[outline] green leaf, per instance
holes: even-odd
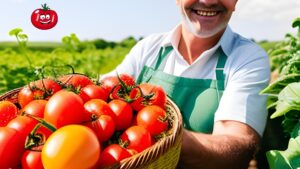
[[[10,30],[9,35],[12,36],[17,36],[20,32],[24,31],[20,28],[17,28]]]
[[[28,40],[28,36],[25,34],[18,34],[18,37],[22,40],[26,40],[27,41]]]
[[[292,139],[293,138],[297,138],[296,137],[300,136],[300,120],[294,128],[291,134]]]
[[[62,43],[66,44],[67,45],[71,44],[71,40],[70,37],[66,36],[65,35],[62,39]]]
[[[267,157],[270,169],[292,169],[291,166],[290,166],[288,161],[281,155],[280,151],[274,150],[270,150],[272,151],[268,151],[266,155]]]
[[[289,141],[288,148],[284,151],[272,150],[268,152],[267,153],[267,157],[270,167],[270,169],[295,169],[300,167],[300,136],[296,137],[298,138],[291,138]]]
[[[80,41],[76,34],[75,33],[71,33],[73,34],[70,34],[70,37],[73,42],[77,44],[81,43],[80,42]]]
[[[291,136],[294,129],[297,124],[298,124],[299,120],[299,113],[300,111],[292,110],[288,112],[284,115],[284,118],[282,122],[283,132],[284,130],[284,132],[289,134],[289,136]]]
[[[260,94],[275,94],[275,95],[277,94],[284,88],[289,84],[293,82],[299,82],[300,80],[300,74],[288,74],[290,75],[283,76],[279,78],[274,82],[260,92]]]
[[[297,18],[293,21],[292,26],[293,28],[298,27],[300,28],[300,18]]]
[[[276,110],[271,116],[271,118],[275,118],[283,115],[291,110],[299,110],[300,112],[300,82],[295,82],[290,84],[289,84],[280,92],[278,96],[278,100],[276,108]]]

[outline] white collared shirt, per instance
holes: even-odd
[[[160,69],[166,73],[187,78],[216,79],[215,70],[217,62],[217,57],[212,57],[217,48],[221,46],[228,58],[224,68],[225,77],[225,89],[218,108],[215,114],[215,121],[222,120],[232,120],[242,122],[247,124],[257,131],[262,136],[265,127],[267,114],[266,105],[266,101],[267,97],[259,95],[259,92],[268,85],[270,77],[270,68],[268,56],[265,51],[253,42],[233,32],[229,26],[226,29],[219,42],[212,48],[202,53],[192,64],[188,64],[181,54],[177,50],[180,38],[181,25],[179,25],[171,31],[167,33],[151,35],[137,43],[119,66],[114,70],[120,73],[126,73],[131,75],[137,79],[139,74],[145,65],[152,67],[155,65],[160,48],[172,45],[173,49],[160,65]]]

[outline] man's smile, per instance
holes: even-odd
[[[191,10],[194,12],[198,15],[202,16],[206,16],[210,17],[215,16],[220,12],[216,11],[212,11],[198,10]]]

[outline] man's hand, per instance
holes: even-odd
[[[212,135],[192,132],[184,129],[183,134],[183,139],[181,155],[179,164],[179,168],[188,169],[186,168],[197,169],[201,168],[206,169],[243,169],[248,167],[249,162],[253,157],[258,148],[260,137],[256,132],[256,131],[246,124],[240,122],[234,121],[216,121],[214,127]]]

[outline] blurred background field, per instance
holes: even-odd
[[[106,73],[113,69],[123,60],[125,56],[136,43],[139,39],[129,37],[121,41],[116,42],[100,39],[89,41],[80,41],[74,34],[66,37],[74,36],[70,43],[62,42],[28,42],[25,53],[21,51],[17,42],[0,42],[0,94],[22,86],[29,82],[34,76],[32,73],[33,69],[47,65],[53,66],[62,65],[72,65],[77,73],[83,73],[95,77],[99,74]],[[279,42],[271,42],[263,41],[258,43],[265,49],[268,50]],[[31,65],[25,55],[30,59]]]
[[[73,66],[76,72],[85,74],[95,78],[100,74],[106,73],[113,69],[123,60],[124,56],[128,53],[132,46],[136,44],[137,40],[131,37],[129,37],[121,41],[117,42],[106,41],[102,39],[99,39],[91,41],[80,41],[74,33],[69,36],[66,36],[62,42],[28,42],[24,48],[20,48],[17,42],[0,42],[0,94],[22,86],[35,79],[35,70],[44,66],[53,67],[67,65]]]

